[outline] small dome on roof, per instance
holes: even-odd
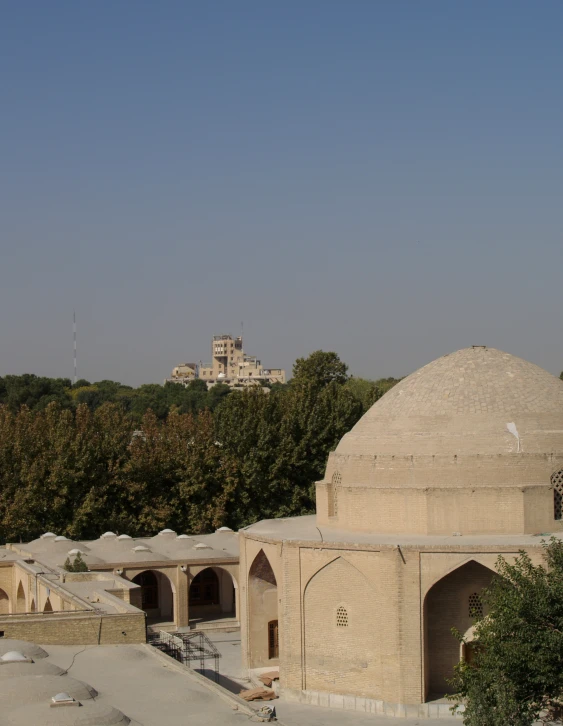
[[[43,649],[34,643],[17,639],[3,638],[0,641],[0,655],[6,654],[12,651],[16,651],[34,659],[46,658],[49,654]]]
[[[4,715],[9,708],[18,707],[22,705],[48,701],[63,688],[65,693],[75,700],[86,701],[93,699],[98,695],[97,691],[87,684],[69,676],[51,675],[29,675],[20,675],[16,678],[0,679],[0,701]],[[10,667],[4,670],[11,670]]]
[[[192,538],[188,535],[186,534],[182,534],[177,536],[177,539],[190,539]]]
[[[133,548],[132,547],[132,551],[137,552],[149,552],[151,551],[150,548],[144,545],[138,545]]]
[[[167,528],[162,530],[158,533],[159,535],[176,534],[176,533],[174,530]]]
[[[47,532],[41,535],[41,539],[53,538],[57,537],[55,536],[57,535],[51,532]]]
[[[19,651],[7,651],[4,655],[0,656],[0,660],[5,663],[12,662],[33,662],[32,659],[25,655]]]
[[[202,550],[203,549],[212,549],[212,547],[202,542],[200,542],[194,546],[194,549]]]
[[[216,532],[233,532],[233,531],[230,527],[224,526],[217,529]]]
[[[120,540],[132,539],[129,535],[125,534],[122,534],[118,536],[117,539]]]
[[[74,555],[83,554],[83,552],[79,549],[75,548],[68,551],[69,556],[70,555]]]
[[[107,531],[101,535],[101,538],[111,538],[116,537],[116,534],[110,531]]]
[[[63,669],[46,660],[42,660],[35,662],[27,658],[25,661],[3,661],[3,665],[0,666],[0,679],[11,678],[15,678],[19,679],[22,676],[31,676],[54,675],[59,676],[63,673]]]
[[[68,539],[67,537],[60,535],[58,536],[56,536],[54,540],[56,542],[63,541],[67,541]]]

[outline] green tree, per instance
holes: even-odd
[[[293,369],[292,385],[303,384],[303,383],[312,384],[319,388],[322,388],[332,382],[340,384],[346,383],[348,366],[340,360],[339,356],[334,352],[326,352],[318,349],[306,358],[300,358],[296,360]]]
[[[374,381],[369,380],[352,376],[346,381],[345,385],[357,401],[361,402],[362,407],[364,413],[383,395],[382,391]]]
[[[469,726],[531,726],[538,721],[547,724],[561,724],[563,720],[563,542],[552,538],[544,549],[545,565],[534,565],[526,553],[522,552],[512,565],[500,556],[497,562],[498,576],[484,593],[483,600],[488,609],[488,615],[477,623],[475,630],[474,656],[470,663],[462,661],[456,668],[455,675],[450,684],[457,695],[450,697],[458,704],[465,704],[464,723]]]

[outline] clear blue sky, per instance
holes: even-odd
[[[439,355],[472,344],[488,344],[527,358],[558,374],[563,368],[562,281],[563,259],[563,3],[559,0],[456,0],[287,0],[279,1],[29,0],[0,3],[0,374],[31,372],[44,375],[72,376],[72,308],[76,307],[79,329],[79,375],[92,380],[111,378],[135,385],[163,379],[178,361],[208,359],[212,333],[237,332],[243,319],[248,349],[269,365],[291,366],[294,359],[318,348],[337,351],[357,376],[404,375]]]

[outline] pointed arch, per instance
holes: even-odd
[[[49,597],[47,597],[43,610],[44,613],[49,612],[53,612],[53,608]]]
[[[26,613],[26,599],[24,589],[21,580],[18,585],[16,597],[16,613]]]
[[[451,677],[461,655],[459,642],[452,634],[452,627],[463,633],[467,632],[475,622],[476,617],[487,613],[479,607],[481,590],[490,585],[496,573],[492,570],[474,559],[470,558],[447,573],[431,586],[425,595],[423,607],[424,631],[424,663],[426,700],[442,697],[447,690],[446,680]]]
[[[10,607],[9,598],[6,592],[2,589],[0,589],[0,615],[8,614],[10,611]]]
[[[471,556],[467,556],[466,558],[456,563],[449,568],[444,570],[440,575],[436,577],[426,589],[424,593],[424,598],[433,587],[433,586],[442,580],[450,574],[454,572],[468,564],[473,563],[480,565],[489,570],[493,575],[497,573],[491,566],[481,561],[479,557]]]
[[[360,570],[340,555],[323,566],[308,580],[303,597],[304,623],[304,656],[305,690],[332,691],[337,678],[339,692],[354,695],[365,695],[363,690],[366,680],[373,684],[373,692],[378,693],[381,679],[376,627],[369,627],[377,610],[376,592],[370,582]],[[362,667],[362,678],[358,679],[358,663]]]
[[[36,610],[35,599],[32,599],[31,602],[30,608],[30,612],[34,613]]]
[[[249,577],[253,577],[261,579],[277,587],[277,581],[271,564],[263,549],[260,550],[253,561],[249,571]]]
[[[279,636],[278,597],[277,582],[274,571],[268,558],[262,548],[251,563],[248,574],[248,607],[247,611],[248,623],[249,657],[252,668],[274,665],[278,662],[279,654]]]

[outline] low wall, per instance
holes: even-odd
[[[132,613],[106,614],[73,613],[43,613],[0,617],[0,630],[2,637],[30,641],[38,644],[65,645],[87,645],[134,644],[146,642],[146,620],[144,612]]]

